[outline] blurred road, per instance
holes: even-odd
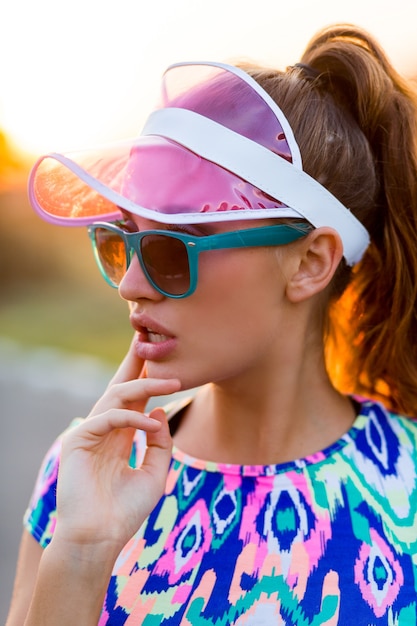
[[[40,463],[47,449],[57,435],[63,430],[73,417],[85,415],[107,384],[112,372],[98,361],[89,357],[68,356],[50,349],[25,350],[13,343],[0,338],[0,496],[1,500],[0,543],[0,624],[4,624],[9,606],[19,543],[22,530],[22,517],[32,489]]]

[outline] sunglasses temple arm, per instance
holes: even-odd
[[[271,246],[288,244],[308,234],[312,229],[311,225],[299,224],[295,226],[281,224],[274,227],[257,228],[218,234],[197,239],[197,246],[199,251],[218,249],[237,248],[255,246]]]

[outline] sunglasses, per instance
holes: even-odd
[[[92,244],[95,258],[101,273],[110,286],[117,288],[121,282],[135,253],[139,260],[141,267],[149,282],[160,294],[172,298],[184,298],[192,294],[196,289],[198,277],[198,257],[200,253],[213,250],[284,245],[292,242],[307,234],[312,230],[312,226],[306,223],[273,225],[228,232],[206,236],[197,236],[165,230],[152,230],[137,232],[129,232],[112,223],[94,223],[87,228]]]

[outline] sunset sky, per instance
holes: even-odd
[[[332,22],[353,22],[371,31],[381,42],[397,68],[405,74],[417,74],[417,0],[314,0],[221,0],[73,0],[66,2],[51,0],[3,0],[0,7],[0,126],[17,146],[36,155],[45,151],[70,149],[121,138],[137,133],[156,98],[161,74],[168,64],[182,60],[235,60],[245,57],[281,67],[297,62],[305,45],[316,30]]]

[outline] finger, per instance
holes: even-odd
[[[115,374],[111,380],[109,386],[122,382],[136,379],[140,377],[142,372],[144,369],[145,361],[138,357],[136,349],[137,333],[135,333],[130,344],[128,351]]]
[[[81,438],[87,440],[102,438],[116,430],[131,428],[137,430],[142,430],[148,432],[158,432],[161,428],[161,420],[156,419],[143,413],[127,409],[114,409],[112,410],[92,417],[66,433],[65,437],[67,442]]]
[[[129,407],[139,411],[143,411],[150,397],[157,395],[168,395],[180,390],[181,385],[179,380],[175,379],[149,379],[145,378],[114,384],[108,388],[105,394],[97,402],[90,413],[89,417],[100,414],[113,408],[118,408]]]
[[[147,378],[148,374],[147,369],[147,362],[145,361],[141,372],[139,378]]]
[[[107,396],[121,405],[139,402],[143,401],[147,402],[150,397],[162,395],[168,395],[180,390],[181,384],[178,379],[154,379],[142,378],[113,385],[107,393]]]
[[[166,412],[161,408],[154,408],[149,415],[150,419],[157,421],[161,427],[157,430],[148,431],[147,438],[147,449],[142,464],[141,469],[148,472],[154,476],[164,476],[164,481],[168,472],[171,459],[172,447],[172,439],[170,435]]]

